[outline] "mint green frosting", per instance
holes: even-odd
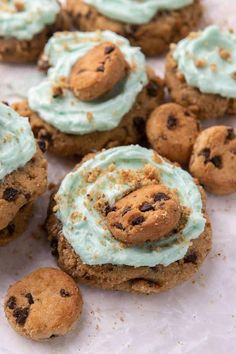
[[[186,171],[163,160],[159,164],[154,157],[154,151],[137,146],[132,145],[125,147],[118,147],[101,152],[91,159],[85,162],[73,172],[69,173],[64,179],[55,198],[57,202],[57,217],[62,222],[64,236],[84,263],[91,265],[107,264],[137,266],[154,266],[160,264],[166,266],[184,257],[193,239],[198,238],[204,230],[206,220],[202,213],[202,202],[200,193],[193,179]],[[118,177],[121,170],[143,172],[145,165],[152,165],[160,174],[161,183],[172,189],[177,189],[179,199],[182,205],[191,209],[188,221],[181,233],[181,240],[178,234],[172,235],[167,239],[137,247],[126,247],[112,236],[107,227],[106,220],[94,206],[100,193],[110,205],[132,190],[131,182],[124,183]],[[86,173],[95,171],[99,168],[102,172],[95,181],[90,182],[84,177]],[[115,169],[107,168],[115,163]]]
[[[59,3],[55,0],[20,0],[24,5],[24,9],[21,11],[17,11],[13,0],[4,1],[0,0],[0,36],[12,38],[16,38],[20,40],[29,40],[33,38],[37,34],[41,32],[46,26],[55,22],[57,16],[60,10]]]
[[[53,67],[49,71],[48,78],[38,86],[30,89],[28,98],[30,108],[38,113],[42,119],[62,132],[77,135],[81,135],[91,133],[97,131],[108,131],[118,126],[124,115],[130,111],[134,104],[137,96],[148,82],[145,58],[139,48],[131,47],[128,41],[124,38],[110,31],[85,33],[81,32],[64,32],[55,34],[49,41],[45,49],[45,54],[48,58],[50,63]],[[75,97],[72,91],[65,89],[63,96],[53,98],[52,86],[62,77],[68,77],[73,66],[78,59],[82,57],[91,49],[103,41],[109,41],[118,45],[124,55],[126,60],[132,68],[127,76],[112,92],[101,98],[90,102],[84,102]]]
[[[193,35],[188,36],[185,40],[180,41],[173,53],[174,58],[177,63],[179,71],[183,74],[189,86],[198,88],[202,93],[213,94],[217,94],[227,98],[236,98],[236,81],[235,77],[236,69],[236,35],[229,32],[223,32],[216,26],[210,26],[203,31]],[[231,54],[228,60],[223,59],[220,55],[220,50],[225,49]],[[205,60],[205,66],[200,68],[195,64],[199,60]]]
[[[36,145],[32,131],[29,123],[27,118],[23,118],[18,115],[13,109],[4,104],[0,103],[0,181],[7,175],[19,168],[22,167],[32,158],[36,151]]]
[[[155,15],[160,11],[170,11],[179,9],[193,3],[193,0],[145,0],[141,1],[137,0],[84,0],[84,2],[95,7],[101,14],[109,18],[130,24],[144,24],[150,22]]]

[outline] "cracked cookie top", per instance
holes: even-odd
[[[51,68],[48,73],[48,77],[38,86],[31,89],[28,98],[30,108],[39,114],[39,117],[62,132],[77,135],[82,135],[98,131],[108,131],[118,126],[124,116],[133,106],[138,95],[148,82],[145,58],[139,48],[131,47],[128,40],[110,31],[102,32],[64,32],[55,34],[49,41],[45,48],[44,57],[46,57]]]
[[[57,0],[52,0],[0,0],[0,36],[8,38],[16,38],[20,40],[31,40],[34,36],[42,31],[46,26],[51,24],[55,22],[57,16],[60,10],[60,6]]]
[[[114,148],[102,152],[83,162],[72,172],[65,177],[55,197],[56,205],[54,211],[62,224],[62,233],[84,263],[91,265],[106,264],[152,267],[161,264],[166,266],[182,258],[186,255],[192,239],[198,238],[204,230],[206,221],[203,214],[203,205],[200,191],[193,179],[186,171],[167,162],[152,150],[147,149],[137,146],[132,146]]]

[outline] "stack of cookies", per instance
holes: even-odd
[[[211,249],[212,237],[211,225],[206,208],[206,190],[217,195],[224,195],[236,192],[236,132],[231,126],[214,126],[203,130],[201,121],[236,114],[236,36],[232,31],[224,32],[216,26],[210,26],[202,31],[190,33],[202,16],[201,0],[157,1],[109,0],[67,0],[62,8],[56,0],[0,0],[0,61],[11,63],[36,63],[45,76],[40,84],[31,88],[25,100],[13,103],[10,108],[6,103],[0,103],[0,246],[4,246],[24,232],[31,217],[33,202],[47,190],[47,163],[43,154],[48,150],[51,154],[74,157],[77,164],[52,191],[45,226],[52,251],[62,271],[54,268],[40,268],[9,288],[4,304],[7,320],[17,332],[34,340],[44,340],[66,334],[80,318],[83,300],[75,281],[104,289],[129,291],[144,294],[159,293],[174,287],[196,273]],[[165,80],[159,78],[147,64],[146,57],[167,53]],[[168,88],[169,98],[164,96]],[[57,302],[56,314],[53,306]]]

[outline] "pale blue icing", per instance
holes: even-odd
[[[91,133],[97,131],[108,131],[118,126],[125,114],[129,112],[136,100],[137,96],[148,82],[145,58],[139,48],[131,47],[128,41],[122,37],[110,31],[94,32],[90,33],[76,32],[70,33],[66,32],[54,35],[49,41],[45,49],[45,53],[53,67],[49,71],[48,78],[38,86],[31,89],[28,98],[30,108],[38,113],[42,119],[62,132],[77,135],[81,135]],[[90,49],[105,41],[109,41],[117,44],[123,53],[126,60],[132,68],[128,74],[127,78],[120,83],[113,92],[99,99],[89,102],[83,102],[73,95],[72,91],[65,89],[63,96],[53,98],[52,86],[62,77],[68,77],[72,68],[76,61],[87,53]]]
[[[84,0],[85,3],[93,6],[103,15],[109,18],[130,24],[144,24],[150,22],[155,15],[159,12],[163,10],[168,11],[176,10],[184,7],[193,3],[193,0],[145,0],[141,1],[137,0]]]
[[[166,266],[184,257],[193,239],[198,238],[204,230],[206,220],[202,213],[202,202],[200,192],[193,179],[187,172],[163,160],[159,162],[155,159],[153,150],[132,146],[114,148],[102,152],[81,165],[77,170],[68,174],[64,179],[55,198],[57,202],[57,210],[56,215],[62,224],[64,236],[84,263],[91,265],[107,264],[136,266],[154,266],[160,264]],[[190,209],[189,219],[181,234],[181,240],[177,234],[171,236],[166,240],[151,243],[152,246],[160,246],[156,251],[147,246],[131,247],[124,248],[124,245],[115,239],[107,228],[106,220],[97,210],[94,206],[97,200],[95,195],[103,194],[109,205],[113,205],[115,201],[127,193],[132,188],[129,181],[125,185],[118,176],[119,171],[123,170],[132,171],[142,171],[147,164],[155,167],[160,174],[161,183],[172,189],[177,189],[179,199],[182,205]],[[86,173],[96,171],[97,168],[105,172],[100,174],[95,181],[89,182],[84,177]],[[115,164],[115,169],[108,169],[111,164]],[[89,200],[92,195],[93,201]]]
[[[180,41],[173,53],[173,56],[177,63],[179,71],[183,74],[189,86],[198,88],[202,93],[217,94],[227,98],[236,98],[236,34],[221,31],[217,26],[210,26],[203,31],[196,34],[192,34],[185,39]],[[220,50],[226,50],[230,53],[230,57],[227,61],[220,56]],[[196,64],[200,60],[206,64],[199,68]]]
[[[29,40],[33,38],[37,34],[41,32],[46,26],[51,24],[55,22],[57,16],[60,10],[60,4],[55,0],[20,0],[24,5],[24,9],[21,11],[17,11],[13,0],[9,0],[6,5],[6,1],[0,0],[0,36],[12,38],[16,38],[20,40]]]
[[[0,103],[0,181],[7,175],[21,167],[22,167],[32,158],[36,151],[36,145],[32,131],[29,123],[27,119],[19,116],[13,109],[4,104]]]

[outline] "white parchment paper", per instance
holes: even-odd
[[[48,200],[48,193],[37,202],[34,215],[29,229],[26,234],[5,248],[0,248],[0,354],[72,354],[132,354],[231,354],[236,353],[236,194],[226,197],[208,196],[208,209],[213,226],[213,249],[200,271],[193,279],[170,291],[159,295],[143,296],[117,292],[103,291],[81,286],[84,302],[82,319],[73,332],[63,338],[56,338],[46,343],[34,343],[16,334],[10,327],[5,319],[2,304],[4,296],[9,285],[36,268],[43,266],[57,266],[50,253],[49,246],[41,226],[44,222]],[[10,100],[25,97],[29,88],[39,82],[43,78],[34,67],[0,65],[0,98]],[[217,23],[225,27],[236,27],[236,0],[204,0],[206,18],[203,25],[207,23]],[[75,160],[63,160],[49,155],[49,177],[51,182],[56,182],[75,164]],[[163,76],[163,59],[149,61],[161,76]],[[225,119],[217,120],[219,124],[231,124],[236,127],[235,119]],[[207,123],[207,125],[217,124],[214,120]]]

